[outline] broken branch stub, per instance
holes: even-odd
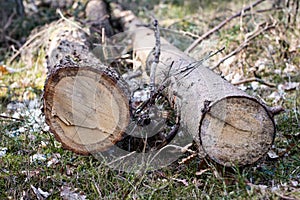
[[[273,142],[275,133],[275,125],[273,119],[266,106],[259,102],[258,100],[235,87],[206,67],[202,63],[197,61],[185,54],[169,43],[163,38],[161,38],[161,49],[160,62],[157,67],[156,72],[156,83],[160,84],[167,79],[171,82],[167,89],[167,95],[174,108],[180,109],[181,117],[181,127],[187,132],[192,135],[199,147],[199,155],[203,156],[207,155],[216,162],[225,166],[230,166],[237,165],[241,166],[251,164],[255,162],[264,156],[270,148]],[[132,38],[135,56],[139,60],[144,64],[153,62],[154,58],[152,50],[155,45],[155,34],[153,30],[140,26],[141,22],[129,11],[123,11],[117,7],[114,10],[114,15],[121,19],[124,29],[129,31]]]

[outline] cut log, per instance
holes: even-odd
[[[44,112],[46,121],[57,140],[61,142],[65,148],[81,154],[87,154],[106,150],[120,140],[121,140],[130,120],[129,107],[129,92],[126,82],[112,69],[102,64],[89,50],[88,35],[77,25],[69,21],[63,21],[54,27],[55,31],[51,33],[47,57],[47,62],[48,74],[44,89],[43,100]]]
[[[235,87],[206,67],[202,63],[195,60],[182,52],[167,42],[164,38],[160,38],[161,46],[160,64],[157,66],[156,75],[156,82],[158,85],[163,84],[163,80],[167,79],[172,81],[167,88],[167,95],[170,102],[173,103],[173,107],[179,109],[181,114],[181,125],[186,132],[193,136],[199,148],[199,154],[201,157],[207,155],[216,162],[225,166],[231,166],[236,165],[241,166],[251,164],[263,157],[268,151],[272,145],[275,133],[275,125],[271,113],[268,112],[268,107],[261,103],[261,102]],[[119,7],[115,5],[114,15],[120,18],[125,29],[131,33],[135,56],[146,66],[154,60],[153,49],[155,46],[155,38],[154,31],[148,28],[141,27],[141,22],[129,11],[124,11]]]

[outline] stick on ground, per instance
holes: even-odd
[[[198,45],[205,39],[215,32],[222,28],[224,26],[229,22],[235,18],[239,17],[240,16],[245,12],[248,11],[254,7],[265,1],[266,0],[259,0],[248,6],[245,8],[244,8],[235,14],[223,21],[219,24],[209,31],[205,33],[200,37],[193,42],[185,51],[185,53],[191,53],[196,47]]]

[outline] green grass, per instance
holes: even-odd
[[[18,136],[9,136],[8,133],[22,126],[27,122],[2,122],[1,127],[0,147],[8,147],[7,154],[0,159],[1,166],[0,197],[18,199],[22,197],[33,198],[35,195],[31,189],[31,185],[51,193],[51,199],[59,198],[61,187],[68,186],[73,189],[78,188],[78,192],[82,191],[90,200],[100,196],[115,199],[172,199],[177,198],[188,199],[192,198],[209,199],[247,199],[251,198],[278,197],[271,189],[279,186],[277,193],[287,194],[286,189],[291,196],[295,195],[299,197],[299,189],[292,187],[290,181],[299,181],[300,167],[299,146],[297,132],[298,128],[293,113],[286,113],[279,117],[277,124],[278,130],[278,135],[285,138],[276,139],[275,145],[281,148],[291,148],[285,155],[275,160],[263,160],[253,166],[242,168],[224,169],[208,161],[205,167],[208,171],[196,177],[200,160],[197,159],[188,164],[174,164],[164,169],[139,175],[115,171],[106,166],[91,156],[81,156],[62,149],[50,133],[41,131],[35,132],[26,131]],[[29,157],[37,153],[46,155],[46,161],[31,162]],[[61,156],[58,163],[48,167],[47,163],[56,153]],[[249,184],[268,186],[265,192]],[[185,181],[187,185],[175,180]],[[42,142],[48,145],[43,147]]]
[[[85,195],[89,199],[280,199],[289,198],[300,199],[300,102],[300,95],[299,90],[284,91],[284,95],[277,100],[268,97],[272,92],[279,92],[278,88],[263,88],[260,84],[258,89],[253,90],[251,84],[245,84],[248,93],[266,100],[269,105],[284,105],[285,112],[275,117],[277,133],[272,151],[280,157],[272,159],[267,155],[252,166],[225,168],[214,163],[208,159],[201,160],[196,158],[185,164],[181,164],[177,161],[165,168],[140,174],[121,172],[110,168],[92,156],[81,156],[62,148],[45,126],[43,116],[40,111],[41,104],[40,100],[45,78],[45,70],[43,64],[45,54],[44,49],[38,49],[32,57],[30,66],[24,59],[18,59],[8,66],[17,69],[26,68],[23,71],[1,75],[0,84],[0,99],[1,103],[0,112],[0,152],[7,152],[0,157],[0,199],[37,199],[32,187],[33,186],[51,194],[47,199],[62,199],[61,194],[64,189],[69,188],[69,195]],[[299,48],[289,54],[286,60],[281,53],[285,50],[279,40],[283,40],[292,45],[299,42],[299,30],[297,26],[285,32],[286,14],[273,12],[273,17],[277,19],[279,24],[274,30],[266,33],[250,42],[248,47],[236,55],[232,63],[227,65],[221,65],[217,71],[225,76],[231,73],[242,73],[244,79],[250,77],[257,61],[264,61],[266,68],[255,71],[261,78],[278,85],[290,82],[299,82],[299,61],[300,53]],[[152,8],[158,19],[164,22],[167,27],[194,33],[202,33],[228,16],[228,12],[221,13],[216,11],[229,7],[234,10],[238,10],[241,5],[240,1],[229,1],[228,4],[220,2],[202,5],[201,13],[197,10],[190,10],[186,7],[182,7],[185,1],[167,1]],[[251,20],[245,20],[242,31],[238,18],[214,35],[217,41],[210,41],[213,49],[226,45],[226,51],[212,58],[210,62],[214,62],[237,47],[243,40],[243,36],[255,26]],[[15,35],[18,40],[24,33],[26,37],[33,28],[57,18],[53,11],[44,8],[39,11],[42,19],[32,22],[27,19],[22,23],[30,23],[25,30]],[[83,4],[76,8],[66,8],[66,13],[74,13],[78,17],[82,16]],[[0,55],[4,63],[8,62],[12,53],[8,47],[0,47],[10,52]],[[297,71],[284,72],[287,64],[296,66]],[[45,159],[32,161],[33,155],[43,155]],[[274,52],[270,55],[265,48],[272,45]],[[141,17],[149,17],[143,11],[139,11]],[[269,19],[266,13],[258,19]],[[178,21],[170,26],[169,21],[163,20],[173,20]],[[12,110],[18,103],[22,104]],[[185,158],[190,155],[186,154],[181,157]],[[274,70],[282,70],[276,74]],[[4,114],[10,117],[4,119]],[[19,22],[15,21],[16,27]],[[53,164],[48,163],[53,160]]]

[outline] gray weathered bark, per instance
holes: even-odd
[[[161,42],[161,48],[160,63],[157,68],[156,73],[156,84],[163,84],[163,80],[170,80],[171,84],[168,85],[167,92],[168,98],[175,108],[179,109],[181,114],[181,125],[185,131],[192,135],[198,145],[201,156],[208,154],[209,157],[221,164],[226,166],[251,164],[263,157],[270,148],[274,139],[275,127],[272,115],[268,112],[268,108],[256,99],[235,87],[206,67],[202,63],[195,60],[182,52],[167,42],[164,38],[160,38]],[[139,27],[142,23],[129,11],[123,11],[117,7],[114,10],[114,14],[121,19],[125,30],[128,30],[131,34],[135,55],[145,66],[154,61],[152,50],[155,45],[155,38],[153,30],[147,28]]]

